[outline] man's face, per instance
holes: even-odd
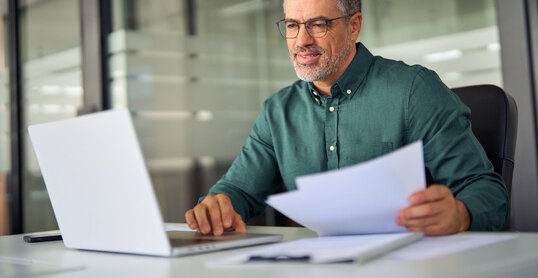
[[[342,74],[348,64],[356,38],[350,32],[349,25],[344,18],[329,22],[328,29],[326,35],[320,38],[313,38],[306,31],[305,27],[302,23],[299,28],[299,33],[297,37],[292,39],[287,39],[287,44],[289,51],[290,57],[294,65],[296,73],[300,79],[311,82],[316,81],[334,81]],[[285,0],[284,11],[286,20],[293,20],[301,23],[314,18],[320,18],[331,19],[344,16],[341,10],[337,7],[336,0]]]

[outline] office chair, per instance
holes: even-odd
[[[513,97],[503,91],[503,89],[493,85],[478,85],[474,86],[462,87],[451,89],[471,110],[471,123],[473,132],[476,137],[484,149],[494,168],[495,172],[502,176],[509,196],[509,200],[511,200],[511,193],[517,129],[517,107]],[[509,216],[505,223],[504,229],[509,228]]]

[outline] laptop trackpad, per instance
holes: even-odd
[[[241,239],[246,239],[249,235],[233,232],[227,232],[220,236],[208,235],[204,235],[198,232],[190,231],[168,231],[167,233],[171,243],[172,247],[186,246],[196,244],[203,244],[219,242],[236,240]]]

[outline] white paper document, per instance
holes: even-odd
[[[293,241],[276,244],[250,252],[216,261],[209,264],[211,266],[232,265],[237,264],[265,262],[296,262],[321,263],[347,262],[352,261],[360,263],[366,262],[386,253],[411,243],[418,240],[423,237],[421,233],[398,233],[395,234],[361,235],[351,236],[333,236],[301,239]]]
[[[52,263],[32,259],[28,259],[4,256],[0,256],[0,277],[6,278],[25,277],[39,277],[54,274],[84,270],[85,266],[75,265],[71,265]],[[69,275],[75,277],[78,275]]]
[[[413,261],[429,259],[437,257],[461,252],[475,248],[516,238],[517,234],[489,233],[466,233],[447,236],[431,237],[425,237],[420,241],[416,243],[395,251],[384,257],[384,258]]]
[[[410,195],[426,188],[422,143],[418,141],[390,153],[366,162],[345,168],[296,178],[298,190],[269,196],[267,203],[274,208],[298,223],[316,232],[321,236],[385,233],[404,232],[405,229],[396,225],[395,220],[399,210],[408,206],[408,199]]]

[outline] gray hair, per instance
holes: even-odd
[[[361,0],[337,0],[337,4],[339,9],[343,12],[344,15],[351,15],[357,12],[361,12]]]
[[[338,8],[341,10],[344,15],[351,15],[357,12],[361,12],[361,6],[362,0],[336,0]],[[285,2],[285,1],[286,0],[282,1]]]

